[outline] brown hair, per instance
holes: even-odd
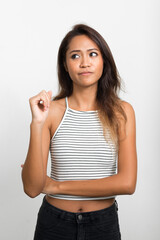
[[[118,130],[120,126],[120,119],[123,119],[126,123],[127,118],[121,104],[121,100],[118,96],[118,91],[121,87],[121,80],[114,60],[111,52],[108,45],[102,36],[94,29],[86,25],[82,24],[78,24],[73,26],[72,30],[68,32],[62,41],[59,48],[57,65],[59,85],[59,91],[58,95],[53,98],[53,100],[57,100],[72,95],[73,87],[72,81],[68,73],[65,68],[66,53],[68,49],[69,44],[73,37],[80,35],[85,35],[89,37],[93,41],[96,43],[100,50],[103,58],[103,72],[101,77],[98,82],[98,86],[97,90],[96,101],[97,101],[99,118],[102,124],[103,128],[103,132],[106,142],[110,137],[118,148],[118,141],[120,140],[118,137]],[[109,136],[105,134],[109,133]]]

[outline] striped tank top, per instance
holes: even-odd
[[[111,142],[107,143],[103,135],[103,129],[100,121],[98,115],[98,110],[84,111],[80,111],[72,109],[68,106],[68,101],[66,96],[65,100],[66,102],[66,109],[62,119],[52,138],[50,142],[51,166],[51,173],[50,177],[56,181],[85,180],[89,180],[103,178],[111,176],[117,173],[117,155],[115,145]],[[115,196],[92,197],[88,196],[82,196],[64,195],[60,194],[54,195],[49,194],[49,196],[60,199],[73,200],[96,200],[107,199],[115,197]]]

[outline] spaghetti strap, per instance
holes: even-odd
[[[65,98],[66,105],[66,109],[68,109],[68,104],[67,95]]]

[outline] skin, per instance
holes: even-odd
[[[122,121],[119,131],[119,137],[124,140],[119,141],[118,162],[118,173],[110,177],[93,180],[67,181],[59,182],[52,179],[47,176],[47,165],[50,140],[60,123],[65,111],[65,99],[61,99],[56,101],[51,101],[51,92],[43,91],[30,99],[30,105],[32,113],[32,121],[30,125],[31,132],[28,153],[22,171],[22,179],[25,193],[31,197],[35,197],[42,193],[78,195],[85,196],[107,196],[116,195],[133,194],[136,188],[137,172],[136,134],[135,112],[132,106],[128,102],[122,101],[122,106],[127,116],[127,120],[126,127]],[[82,111],[97,110],[96,96],[98,81],[102,74],[103,70],[103,58],[97,45],[85,35],[73,37],[69,45],[69,48],[66,54],[66,58],[65,67],[69,74],[73,82],[73,93],[68,99],[68,103],[70,108]],[[47,196],[46,198],[49,203],[59,208],[69,211],[76,212],[83,211],[83,212],[99,210],[110,206],[114,201],[114,199],[83,201],[57,199]],[[124,139],[124,126],[126,129],[126,136]],[[40,100],[44,100],[42,104],[38,104]]]

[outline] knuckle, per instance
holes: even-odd
[[[44,94],[46,94],[46,91],[43,89],[41,92]]]
[[[46,98],[46,92],[42,92],[41,95],[42,96]]]
[[[33,97],[30,97],[29,99],[29,103],[31,103],[33,99]]]

